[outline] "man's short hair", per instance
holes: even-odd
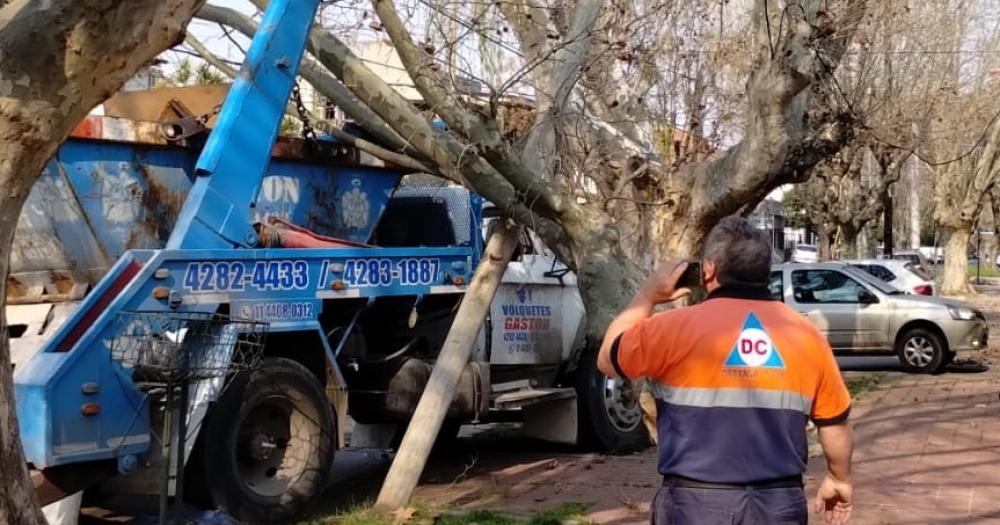
[[[766,285],[769,279],[771,262],[771,246],[765,234],[746,219],[738,216],[727,216],[712,228],[706,239],[703,258],[715,262],[718,282],[722,285]]]

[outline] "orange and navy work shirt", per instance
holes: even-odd
[[[700,304],[656,314],[622,333],[613,343],[610,358],[618,375],[628,378],[649,377],[657,406],[659,444],[658,471],[663,475],[673,475],[711,483],[753,483],[802,475],[807,463],[806,419],[810,418],[818,426],[844,423],[850,411],[850,398],[827,340],[808,320],[783,303],[769,299],[766,289],[721,287]]]

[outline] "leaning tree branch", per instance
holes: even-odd
[[[821,0],[810,0],[799,3],[803,8],[787,9],[785,15],[787,27],[773,57],[768,53],[761,53],[747,86],[748,118],[743,140],[733,147],[685,171],[692,184],[691,208],[707,224],[738,209],[744,202],[761,198],[779,184],[804,181],[815,164],[839,150],[853,135],[853,127],[850,118],[824,109],[818,89],[808,89],[832,77],[834,67],[839,62],[856,30],[865,11],[865,2],[840,1],[841,19],[832,20],[829,14],[820,10]]]
[[[473,150],[457,141],[446,131],[436,127],[414,106],[371,70],[336,36],[321,28],[314,27],[310,32],[309,49],[319,62],[336,76],[359,100],[363,100],[388,124],[451,178],[466,181],[468,186],[520,223],[531,227],[545,239],[550,248],[571,262],[572,249],[566,233],[558,223],[536,212],[531,201],[526,200],[503,176]],[[267,0],[251,0],[259,8],[266,8]]]
[[[339,127],[309,110],[308,116],[319,129],[340,141],[378,158],[397,166],[447,178],[434,167],[411,157],[387,149],[346,132]],[[231,78],[235,78],[239,72],[209,50],[194,35],[188,35],[184,40],[204,60]],[[290,100],[286,105],[286,114],[294,117],[298,116],[296,107]]]
[[[357,99],[343,84],[330,75],[323,75],[320,67],[307,57],[303,56],[299,74],[359,124],[372,134],[389,149],[397,152],[412,153],[411,149],[405,140],[398,134],[362,101]],[[201,19],[223,24],[233,28],[250,37],[256,33],[258,25],[256,21],[234,9],[207,4],[199,10],[196,16]]]
[[[392,0],[371,0],[385,30],[390,37],[404,67],[423,98],[454,130],[476,145],[477,152],[516,188],[525,194],[526,199],[536,205],[541,213],[553,217],[565,207],[559,193],[550,191],[542,179],[530,171],[516,159],[506,144],[503,137],[494,120],[488,120],[481,114],[462,107],[459,101],[459,94],[448,88],[448,84],[433,68],[433,58],[417,47],[398,14]]]

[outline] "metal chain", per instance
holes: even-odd
[[[208,122],[213,116],[218,115],[222,108],[222,104],[217,104],[208,112],[195,118],[196,120],[203,125],[207,125]]]
[[[298,83],[296,82],[292,88],[292,98],[302,124],[302,135],[308,145],[314,152],[318,151],[317,147],[318,143],[315,131],[311,125],[307,110],[302,100]]]

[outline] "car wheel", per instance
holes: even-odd
[[[336,426],[332,410],[317,378],[301,364],[288,359],[264,359],[259,369],[238,375],[213,408],[202,432],[204,473],[213,504],[224,509],[240,521],[251,522],[287,521],[298,515],[325,486],[333,460]]]
[[[576,375],[576,386],[578,405],[578,442],[583,445],[593,447],[613,454],[625,454],[646,448],[651,444],[645,428],[639,403],[639,390],[631,381],[606,377],[597,367],[596,362],[597,350],[587,350],[581,356]]]
[[[934,373],[946,366],[948,353],[945,344],[939,335],[933,331],[925,328],[915,328],[908,330],[897,342],[897,354],[900,361],[906,371],[917,373]]]

